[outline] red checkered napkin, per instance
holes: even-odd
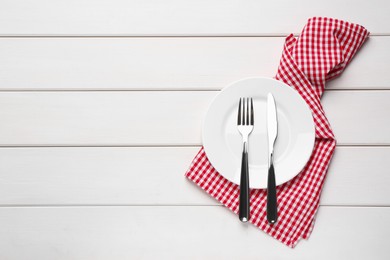
[[[298,39],[291,35],[286,38],[285,44],[277,74],[275,78],[296,89],[309,106],[312,112],[315,125],[316,140],[314,149],[310,159],[302,172],[290,181],[278,187],[277,192],[279,218],[277,224],[269,225],[266,219],[266,189],[252,189],[250,193],[251,215],[250,222],[278,240],[290,247],[294,247],[301,238],[308,238],[312,230],[316,212],[319,206],[320,196],[328,167],[336,145],[336,141],[329,123],[326,117],[320,101],[327,80],[339,75],[350,61],[370,33],[362,26],[335,19],[315,17],[310,19]],[[213,197],[237,214],[239,205],[239,186],[222,177],[212,166],[207,157],[203,148],[201,148],[185,175]]]

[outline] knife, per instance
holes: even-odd
[[[277,137],[278,129],[277,117],[276,106],[274,98],[272,94],[268,92],[267,103],[267,122],[268,144],[268,173],[267,196],[267,219],[269,223],[273,224],[277,222],[277,207],[276,186],[274,166],[273,160],[274,150],[274,144]]]

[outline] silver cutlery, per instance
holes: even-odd
[[[240,187],[239,206],[239,219],[243,222],[247,222],[250,218],[249,188],[249,176],[248,153],[248,138],[253,129],[254,121],[253,98],[240,98],[238,109],[238,117],[237,122],[238,130],[242,136],[243,144],[242,160],[241,169]]]
[[[267,219],[269,223],[273,224],[277,222],[278,215],[277,214],[277,207],[276,186],[274,164],[273,160],[274,150],[274,145],[277,137],[278,131],[278,127],[276,107],[275,101],[273,95],[269,92],[267,99],[267,120],[268,142],[268,150],[269,154],[268,161],[268,172],[267,195]]]

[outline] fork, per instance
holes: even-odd
[[[249,105],[249,98],[240,98],[239,102],[238,111],[237,127],[242,137],[243,143],[243,147],[241,169],[240,187],[239,206],[239,219],[243,222],[247,222],[250,218],[249,188],[249,177],[248,154],[248,138],[253,129],[254,125],[254,119],[253,100],[251,97]]]

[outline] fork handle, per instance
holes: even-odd
[[[241,172],[240,187],[239,208],[239,219],[243,222],[247,222],[250,218],[250,213],[249,192],[249,175],[248,158],[248,154],[245,148],[246,148],[244,143],[244,149],[242,155],[242,163]]]
[[[277,204],[276,187],[275,174],[274,170],[273,159],[271,155],[270,162],[270,166],[268,172],[268,176],[267,197],[267,219],[270,224],[273,224],[277,222],[278,215],[277,212]]]

